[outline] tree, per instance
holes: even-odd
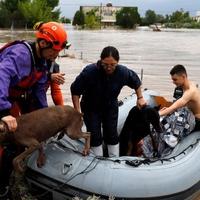
[[[30,2],[19,2],[18,5],[18,9],[20,10],[24,17],[26,21],[28,27],[32,27],[36,22],[41,21],[45,21],[43,22],[50,21],[51,21],[53,17],[52,14],[52,8],[48,6],[47,1],[45,0],[34,0]]]
[[[171,16],[170,17],[170,22],[173,23],[179,22],[180,23],[184,23],[191,22],[192,20],[189,14],[189,12],[185,12],[181,9],[182,10],[173,12]]]
[[[94,8],[96,9],[93,9],[87,12],[85,16],[85,27],[92,29],[95,28],[99,28],[100,26],[100,16],[96,15],[96,14],[98,10],[98,8]]]
[[[137,8],[125,7],[123,8],[119,11],[116,13],[116,24],[123,28],[133,28],[137,25],[135,24],[139,24],[141,20],[140,21],[140,16],[138,12]]]
[[[22,14],[21,13],[16,7],[16,4],[17,6],[19,0],[3,0],[5,1],[0,1],[0,26],[3,27],[11,27],[11,24],[14,23],[15,23],[15,26],[18,26],[21,22],[22,24],[24,23],[24,19]],[[21,2],[27,2],[30,0],[21,0]]]
[[[61,13],[60,9],[56,8],[58,9],[54,9],[58,6],[59,3],[59,0],[45,0],[47,1],[47,5],[51,8],[52,12],[51,10],[52,15],[52,19],[53,21],[57,21],[58,20]]]
[[[71,23],[71,20],[70,19],[63,16],[63,17],[60,18],[61,22],[64,23]]]
[[[16,7],[17,3],[18,5],[19,0],[3,0],[5,1],[0,1],[0,6],[1,8],[5,8],[12,13],[16,11],[17,10]],[[23,0],[20,2],[29,2],[29,0]]]
[[[47,0],[47,5],[53,9],[58,6],[59,2],[59,0]]]
[[[176,28],[198,28],[200,27],[200,23],[196,21],[196,20],[191,17],[190,16],[189,12],[186,12],[182,9],[179,10],[174,12],[173,11],[172,15],[169,15],[168,18],[166,16],[166,22],[168,23],[165,23],[165,27]]]
[[[145,14],[145,20],[144,20],[147,25],[154,24],[157,22],[157,20],[156,22],[157,17],[156,13],[152,10],[147,10]]]
[[[0,8],[0,27],[6,28],[11,26],[11,22],[12,24],[10,17],[10,11],[9,13],[8,9],[4,8],[6,9]]]
[[[76,12],[74,16],[72,24],[75,25],[82,25],[83,26],[85,22],[85,18],[84,14],[82,10],[80,10]]]
[[[38,21],[52,21],[52,20],[56,21],[59,19],[60,13],[60,9],[54,9],[58,6],[59,0],[4,0],[0,1],[0,12],[1,10],[0,17],[0,26],[3,27],[10,27],[13,22],[15,27],[28,25],[28,27],[32,27],[33,24]]]
[[[162,15],[158,15],[160,14],[156,15],[156,23],[161,23],[161,24],[165,23],[167,19]]]

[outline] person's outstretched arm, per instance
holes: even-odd
[[[137,97],[137,106],[140,108],[145,107],[143,106],[147,105],[147,103],[142,94],[141,86],[139,87],[135,90]]]
[[[159,111],[159,115],[162,116],[168,115],[168,114],[172,113],[179,108],[186,106],[186,105],[191,99],[192,95],[192,91],[188,90],[189,91],[184,92],[183,96],[176,101],[170,106],[166,108],[167,107],[165,107]]]

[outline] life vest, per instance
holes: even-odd
[[[22,98],[26,98],[30,92],[30,88],[42,77],[43,73],[36,70],[36,66],[34,57],[32,49],[29,43],[25,41],[15,41],[10,43],[9,43],[5,45],[0,49],[0,53],[8,47],[9,47],[16,44],[23,44],[29,49],[31,56],[32,62],[31,71],[29,75],[30,76],[25,77],[15,86],[9,88],[9,98],[10,100],[14,100]]]

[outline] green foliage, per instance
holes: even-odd
[[[17,10],[16,5],[18,4],[19,0],[2,0],[4,1],[0,1],[0,6],[1,8],[5,8],[12,13],[16,11]],[[29,2],[29,0],[21,0],[21,2]]]
[[[57,10],[51,11],[52,17],[52,21],[58,21],[59,18],[61,13],[60,9],[55,9]]]
[[[51,8],[52,18],[53,21],[57,21],[58,20],[61,13],[60,9],[58,8],[55,9],[55,7],[57,7],[59,3],[59,0],[46,0],[48,7],[50,7]]]
[[[178,11],[177,11],[173,13],[172,14],[170,17],[170,22],[173,23],[177,22],[184,23],[191,22],[192,20],[189,14],[189,12],[185,12],[182,10]]]
[[[156,22],[157,17],[156,13],[152,10],[147,10],[145,14],[145,16],[144,21],[143,21],[145,25],[155,24],[157,21]]]
[[[18,10],[16,6],[19,0],[2,0],[4,1],[0,1],[0,26],[3,27],[7,28],[11,26],[11,24],[15,24],[15,27],[19,27],[20,25],[24,24],[24,19],[22,13]],[[27,2],[30,0],[20,0],[23,2]]]
[[[75,25],[83,26],[85,22],[85,18],[84,14],[82,10],[80,10],[76,12],[74,16],[72,24]]]
[[[96,28],[100,28],[100,20],[94,15],[86,15],[85,20],[85,28],[93,29]]]
[[[100,26],[100,17],[98,16],[96,16],[96,11],[97,13],[98,9],[93,9],[89,11],[85,14],[83,12],[81,8],[80,10],[76,12],[74,17],[73,20],[72,24],[74,25],[78,25],[82,27],[83,28],[87,28],[92,29],[101,27]]]
[[[123,8],[119,11],[116,13],[116,24],[123,28],[135,28],[136,24],[139,24],[140,22],[140,16],[138,12],[137,8],[125,7]]]
[[[62,23],[71,23],[71,20],[70,19],[65,17],[61,17],[61,19],[60,19]]]
[[[28,25],[28,27],[32,27],[36,22],[41,21],[51,21],[52,17],[52,12],[51,14],[52,8],[47,5],[47,1],[45,0],[33,0],[31,3],[27,2],[19,2],[18,5],[18,9],[20,10],[24,17]]]
[[[96,28],[100,28],[100,17],[96,15],[96,12],[99,10],[97,9],[93,9],[88,12],[87,13],[85,17],[85,28],[93,29]]]
[[[33,24],[38,21],[56,21],[59,19],[60,11],[59,9],[55,9],[56,6],[58,6],[59,0],[3,0],[1,1],[0,2],[0,26],[3,27],[10,27],[14,22],[14,27],[23,27],[26,25],[31,28]]]
[[[162,15],[158,15],[160,14],[156,15],[156,23],[161,23],[162,24],[166,22],[166,18]]]
[[[47,5],[53,9],[58,6],[59,2],[59,0],[45,0],[47,1]]]
[[[192,21],[194,22],[186,23],[181,23],[177,22],[173,23],[165,23],[165,27],[168,28],[186,28],[195,29],[199,29],[200,27],[200,23],[198,22]]]
[[[198,28],[198,23],[193,23],[196,21],[191,18],[193,17],[190,17],[189,12],[185,12],[181,9],[180,11],[176,11],[170,15],[166,15],[165,17],[161,15],[157,15],[153,10],[147,10],[145,14],[145,16],[142,20],[142,25],[149,25],[157,23],[165,24],[165,27],[176,28],[186,28],[197,26]]]
[[[10,27],[12,22],[10,18],[10,14],[11,14],[9,10],[5,8],[3,9],[4,8],[0,8],[0,27],[6,28]]]
[[[165,23],[165,27],[174,28],[200,28],[200,23],[196,22],[191,16],[190,18],[189,12],[185,12],[181,9],[180,11],[176,11],[171,14],[173,15],[168,16],[168,19],[166,25]]]

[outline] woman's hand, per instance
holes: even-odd
[[[142,97],[139,97],[137,100],[137,106],[140,110],[143,106],[144,108],[147,104],[146,100]]]

